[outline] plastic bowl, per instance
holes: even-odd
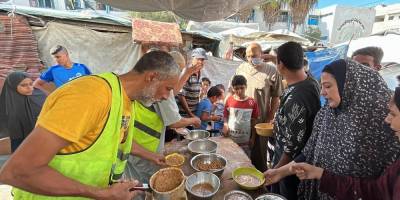
[[[232,176],[234,180],[240,187],[241,188],[247,190],[255,190],[257,189],[264,184],[265,180],[264,174],[257,170],[256,168],[252,167],[238,167],[240,168],[236,168],[232,173]],[[240,183],[241,182],[236,179],[241,175],[250,175],[257,178],[259,180],[260,184],[256,185],[248,185]]]
[[[273,136],[273,131],[274,125],[270,123],[260,123],[255,125],[256,133],[261,136],[265,137],[269,137]]]

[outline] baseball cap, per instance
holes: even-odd
[[[195,58],[202,58],[206,60],[207,60],[207,58],[206,51],[202,48],[197,48],[193,50],[192,53],[192,57]]]

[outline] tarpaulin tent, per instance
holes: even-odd
[[[313,77],[319,80],[323,69],[326,65],[336,60],[346,58],[346,54],[348,49],[348,45],[344,44],[336,47],[313,52],[306,52],[305,54],[307,58],[309,64],[309,68],[311,73]]]
[[[132,37],[131,33],[110,33],[94,31],[88,28],[52,22],[49,22],[45,28],[34,29],[34,33],[37,39],[40,54],[40,58],[50,65],[55,64],[54,60],[50,54],[49,49],[58,44],[64,46],[68,49],[71,59],[75,62],[83,63],[89,67],[92,72],[97,73],[113,71],[118,74],[131,70],[139,58],[141,53],[140,46],[132,42]]]
[[[208,56],[208,59],[205,63],[205,65],[201,72],[201,76],[203,77],[207,77],[211,80],[212,84],[212,85],[221,84],[222,84],[227,88],[229,84],[229,82],[233,76],[235,74],[236,70],[242,62],[226,60],[224,59],[211,56]]]
[[[13,69],[24,70],[27,68],[39,68],[39,58],[37,48],[37,43],[33,34],[32,30],[25,17],[16,15],[12,17],[5,15],[0,14],[0,91],[2,87],[4,80],[9,72],[13,70]]]
[[[231,16],[236,13],[240,12],[241,10],[245,10],[250,9],[254,6],[261,2],[258,0],[192,0],[98,0],[98,1],[112,6],[118,8],[125,10],[130,10],[140,12],[170,11],[181,17],[185,19],[202,22],[207,21],[221,20]]]
[[[380,47],[384,51],[384,55],[382,61],[382,63],[389,62],[393,62],[400,63],[400,55],[398,52],[398,50],[400,42],[400,32],[383,32],[381,33],[375,34],[370,36],[357,39],[350,42],[348,53],[347,56],[351,57],[352,53],[357,50],[368,46],[373,46]]]

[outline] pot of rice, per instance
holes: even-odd
[[[184,199],[186,198],[185,185],[185,177],[183,172],[181,169],[173,167],[161,169],[151,176],[150,181],[150,186],[152,190],[154,200],[165,200]]]

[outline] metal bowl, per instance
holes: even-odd
[[[248,194],[242,191],[236,190],[234,190],[224,195],[224,200],[234,200],[230,198],[235,195],[240,196],[240,199],[243,200],[253,200],[253,198]]]
[[[196,172],[188,177],[186,181],[186,190],[188,191],[189,195],[189,199],[211,200],[213,196],[217,193],[220,187],[220,179],[214,174],[207,172]],[[204,184],[202,183],[207,183],[211,185],[213,187],[213,191],[209,194],[205,195],[201,195],[192,191],[193,187],[199,184]]]
[[[200,140],[196,140],[189,143],[188,146],[189,151],[194,155],[203,154],[216,153],[217,147],[218,146],[216,142],[207,139],[204,139]]]
[[[272,193],[269,193],[262,195],[256,198],[256,200],[287,200],[286,198],[280,195]]]
[[[199,154],[192,158],[190,163],[192,168],[196,170],[197,171],[202,171],[204,170],[200,170],[197,166],[199,162],[206,164],[210,164],[213,161],[217,160],[221,163],[223,167],[220,169],[205,171],[207,172],[211,172],[220,177],[223,173],[227,163],[227,160],[222,156],[218,154],[213,153],[211,154]]]
[[[200,139],[205,139],[209,137],[210,137],[210,133],[208,131],[204,130],[192,130],[190,131],[184,136],[186,140],[187,139],[192,141]]]

